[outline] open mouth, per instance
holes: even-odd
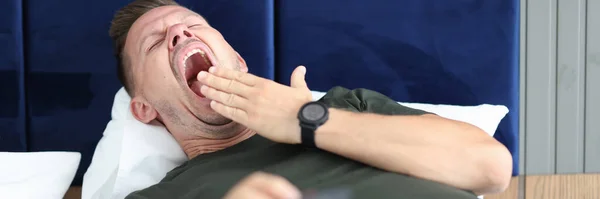
[[[185,54],[182,61],[183,65],[183,74],[189,88],[197,95],[204,98],[200,90],[202,85],[197,79],[197,75],[202,71],[207,71],[213,64],[211,60],[211,56],[205,51],[201,48],[194,48]]]
[[[188,39],[183,43],[179,44],[175,47],[173,59],[173,66],[174,73],[178,74],[182,80],[186,83],[190,90],[198,96],[201,101],[207,100],[201,92],[201,87],[203,84],[197,80],[197,75],[202,71],[207,71],[211,67],[219,64],[210,47],[202,41],[197,39]],[[224,126],[232,123],[232,119],[207,121],[197,116],[195,117],[207,125],[214,126]]]

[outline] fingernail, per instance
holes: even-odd
[[[305,66],[299,66],[301,67],[300,70],[303,74],[306,74],[306,70],[307,70]]]
[[[208,71],[211,73],[214,73],[216,69],[216,67],[212,66],[214,67],[210,67]]]
[[[205,78],[207,75],[208,74],[204,71],[201,71],[198,75],[199,80],[201,78]]]

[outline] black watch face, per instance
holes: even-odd
[[[302,115],[305,119],[309,120],[314,121],[321,119],[323,117],[324,117],[325,112],[324,107],[317,104],[308,104],[302,111]]]

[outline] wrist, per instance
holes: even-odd
[[[339,109],[333,108],[329,108],[329,120],[318,128],[315,132],[316,136],[319,134],[334,134],[338,132],[344,132],[347,127],[353,122],[351,121],[347,120],[352,118],[347,114],[352,114],[352,112],[344,111]]]
[[[329,119],[329,107],[325,103],[317,101],[313,101],[305,104],[300,108],[297,117],[299,121],[300,135],[300,143],[306,146],[311,147],[316,147],[315,138],[315,134],[318,128],[326,123]]]

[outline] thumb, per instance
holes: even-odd
[[[299,66],[292,72],[291,79],[291,87],[296,88],[304,88],[308,89],[308,87],[305,80],[306,68],[303,66]]]

